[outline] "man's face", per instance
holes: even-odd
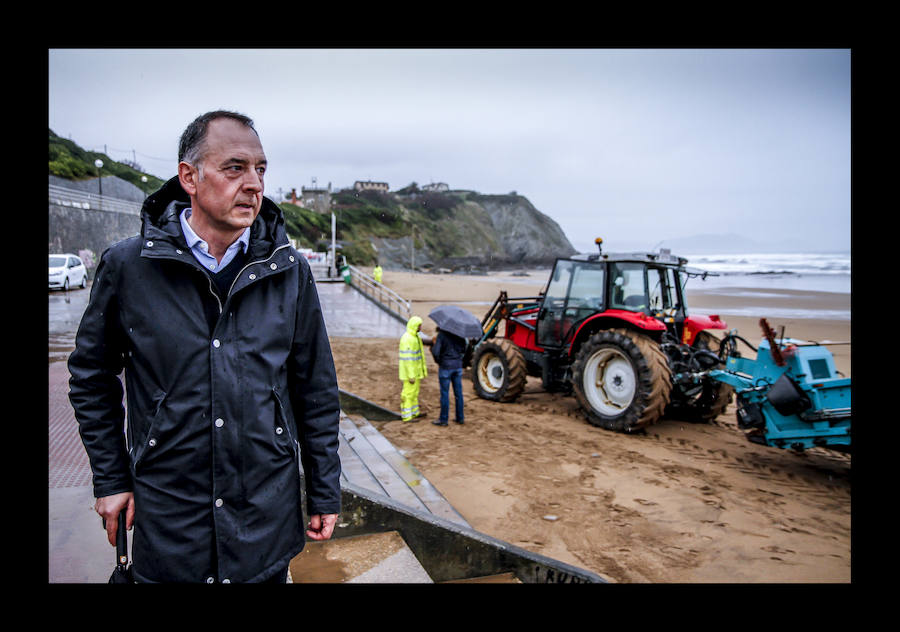
[[[232,119],[222,118],[211,121],[208,127],[204,157],[198,168],[183,163],[179,164],[179,174],[183,186],[191,198],[192,214],[198,214],[197,219],[214,230],[226,233],[238,231],[250,226],[259,213],[264,189],[263,179],[267,162],[260,140],[253,130]]]

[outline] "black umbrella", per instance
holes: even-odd
[[[428,315],[437,325],[440,329],[466,339],[475,338],[480,338],[483,334],[481,323],[472,313],[464,309],[454,305],[440,305],[432,310]]]
[[[130,584],[134,582],[132,567],[128,562],[126,519],[126,510],[122,509],[119,515],[116,540],[117,560],[116,567],[112,573],[108,583],[115,584]]]

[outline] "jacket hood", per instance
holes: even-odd
[[[141,232],[142,237],[155,240],[167,240],[181,247],[187,247],[181,228],[179,217],[182,211],[190,205],[190,198],[181,186],[177,175],[166,182],[145,200],[141,212],[142,223]],[[283,212],[273,201],[263,196],[259,214],[251,226],[250,241],[250,254],[254,256],[267,255],[275,246],[288,242]]]
[[[416,335],[418,328],[423,322],[421,317],[417,316],[412,316],[408,321],[406,326],[407,328],[407,332],[413,335]]]

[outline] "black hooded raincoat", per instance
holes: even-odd
[[[305,539],[301,495],[302,482],[309,514],[340,512],[340,461],[338,455],[339,397],[333,361],[314,281],[307,262],[288,242],[281,210],[266,197],[252,227],[247,257],[226,298],[219,299],[209,277],[188,249],[179,224],[179,213],[190,201],[175,177],[144,202],[141,235],[117,243],[103,253],[69,362],[71,402],[91,464],[95,497],[133,490],[136,512],[132,546],[135,580],[153,582],[252,582],[270,578],[303,549]],[[124,370],[127,399],[127,432],[120,374]],[[210,309],[216,325],[210,330]]]

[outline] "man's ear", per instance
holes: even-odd
[[[197,183],[199,176],[198,170],[191,165],[185,162],[180,162],[178,166],[178,173],[179,181],[182,187],[189,196],[195,196],[197,191]]]

